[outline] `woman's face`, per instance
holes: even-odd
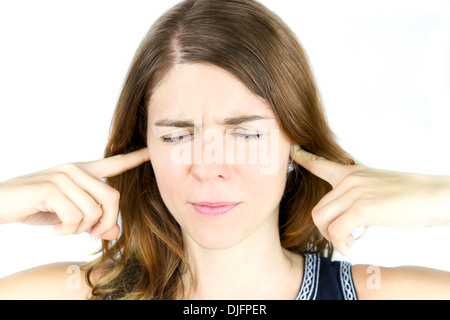
[[[184,238],[189,237],[201,247],[211,249],[220,249],[232,247],[248,238],[252,233],[278,230],[278,210],[285,186],[290,147],[290,141],[279,129],[273,112],[268,104],[249,90],[245,85],[230,74],[215,66],[203,64],[180,64],[174,66],[163,78],[155,89],[149,102],[148,144],[151,161],[161,195],[167,207],[182,228]]]

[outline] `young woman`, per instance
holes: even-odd
[[[67,287],[67,263],[49,265],[22,272],[0,280],[0,298],[155,299],[307,299],[450,298],[450,275],[446,272],[421,268],[379,268],[379,286],[370,286],[368,266],[351,266],[347,263],[329,261],[334,248],[346,255],[355,240],[351,233],[356,228],[375,226],[433,226],[450,224],[450,178],[398,173],[369,169],[356,164],[337,144],[325,120],[314,80],[305,54],[295,36],[279,18],[255,0],[186,0],[171,9],[154,24],[135,55],[116,108],[110,139],[105,151],[105,160],[68,164],[0,183],[0,223],[52,224],[58,234],[89,233],[93,239],[103,239],[102,254],[97,260],[79,266],[85,279],[77,290]],[[122,228],[117,225],[119,211]]]

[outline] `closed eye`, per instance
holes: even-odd
[[[238,129],[235,130],[232,129],[226,132],[230,136],[246,140],[255,140],[260,139],[264,136],[264,132],[252,130],[248,130]],[[183,132],[176,134],[167,135],[160,138],[164,143],[177,143],[190,140],[194,134],[188,131],[183,131]]]
[[[233,129],[235,130],[231,130],[227,131],[229,135],[242,139],[249,140],[254,140],[262,138],[264,136],[264,132],[255,130]]]
[[[161,140],[165,143],[176,143],[180,142],[185,141],[191,138],[191,133],[189,132],[182,132],[184,133],[180,134],[169,135],[161,137]]]
[[[232,136],[243,139],[248,140],[256,139],[260,139],[262,136],[262,134],[260,133],[251,134],[247,133],[239,133],[233,132],[235,133],[231,133]]]

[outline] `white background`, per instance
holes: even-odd
[[[310,1],[266,0],[262,2],[278,14],[296,33],[308,53],[319,85],[329,121],[342,146],[360,162],[375,168],[434,174],[450,175],[450,153],[449,149],[450,123],[450,2],[444,0]],[[108,138],[109,128],[116,101],[135,50],[155,19],[178,1],[124,1],[98,0],[94,1],[0,0],[0,181],[69,162],[101,159]],[[410,264],[450,270],[449,227],[408,230],[372,228],[356,243],[350,256],[343,258],[336,254],[336,259],[346,259],[354,263],[367,263],[386,266]],[[0,226],[0,277],[34,266],[59,261],[87,261],[99,246],[86,235],[64,237],[53,235],[52,228],[11,224]]]

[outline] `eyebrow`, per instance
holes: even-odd
[[[258,115],[243,115],[241,116],[226,118],[221,122],[225,125],[237,125],[249,122],[257,121],[262,120],[275,120],[271,117],[266,117]],[[180,127],[178,128],[194,127],[194,121],[178,120],[172,120],[166,119],[164,120],[160,120],[154,123],[154,126],[163,127]]]

